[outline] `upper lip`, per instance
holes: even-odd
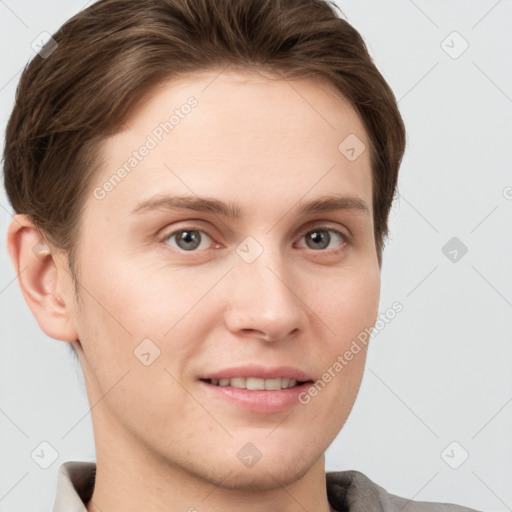
[[[248,365],[244,366],[233,367],[222,370],[209,373],[199,377],[204,380],[213,379],[229,379],[239,377],[252,377],[264,379],[287,378],[302,382],[313,380],[307,373],[295,367],[287,366],[272,367],[256,365]]]

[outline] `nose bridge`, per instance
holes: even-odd
[[[303,328],[306,317],[304,305],[298,296],[298,290],[294,289],[296,285],[290,267],[286,262],[286,256],[268,240],[264,243],[259,241],[252,237],[248,237],[236,248],[235,267],[231,273],[230,287],[228,291],[229,311],[227,318],[228,326],[231,330],[238,331],[242,330],[258,331],[259,335],[265,335],[270,341],[283,338],[295,330]]]

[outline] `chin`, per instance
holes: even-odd
[[[283,460],[283,455],[276,451],[273,457],[263,457],[251,467],[247,467],[238,460],[228,463],[227,457],[217,465],[212,463],[207,466],[203,464],[194,464],[190,467],[190,460],[186,469],[196,477],[208,482],[215,486],[221,487],[225,489],[247,491],[247,490],[264,491],[276,489],[290,484],[304,477],[316,462],[316,460],[306,460],[302,451],[298,450],[295,455],[295,460]]]
[[[314,464],[308,465],[302,461],[296,464],[265,464],[260,460],[253,468],[235,468],[230,472],[228,471],[225,479],[218,483],[224,488],[234,490],[246,490],[263,491],[272,490],[286,486],[304,477]]]

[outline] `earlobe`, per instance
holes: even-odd
[[[23,214],[15,214],[8,229],[7,240],[8,250],[16,272],[21,290],[26,302],[42,330],[49,336],[54,339],[70,342],[77,340],[77,334],[71,314],[74,298],[69,285],[70,278],[67,272],[62,268],[62,259],[57,258],[55,253],[41,236],[39,232],[27,215]]]

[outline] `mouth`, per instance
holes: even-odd
[[[233,368],[202,376],[198,380],[210,399],[214,400],[219,406],[224,407],[228,404],[232,407],[240,408],[254,412],[265,413],[279,412],[298,404],[301,393],[305,393],[314,381],[308,374],[296,368],[290,367],[269,368],[262,366],[253,365],[244,367]]]
[[[304,384],[314,382],[311,380],[303,381],[282,377],[265,379],[256,377],[235,377],[233,378],[225,378],[199,379],[202,381],[213,386],[226,387],[230,387],[239,389],[276,391],[301,386]]]

